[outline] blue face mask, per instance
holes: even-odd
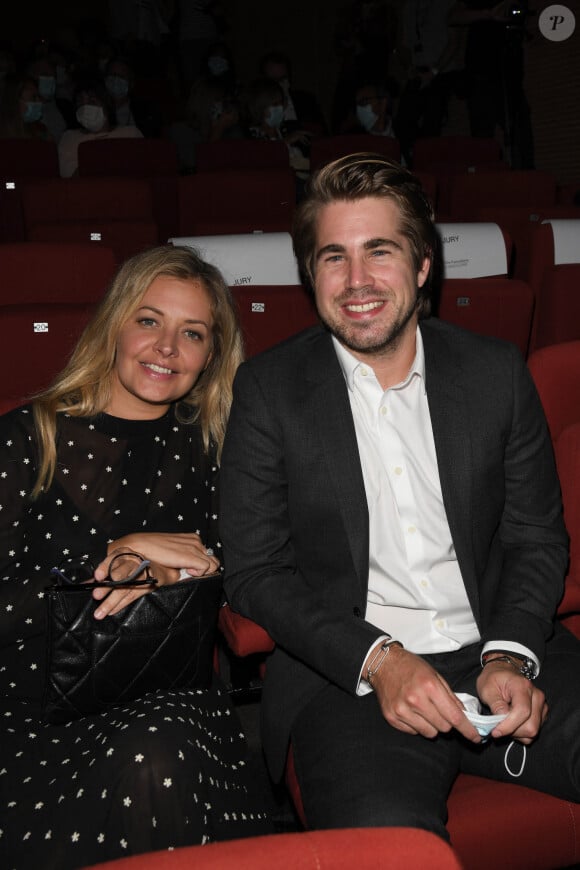
[[[218,76],[223,74],[229,70],[229,64],[227,60],[221,56],[210,56],[207,61],[209,70],[213,76]]]
[[[39,94],[43,99],[50,100],[54,98],[56,90],[56,78],[53,76],[46,76],[40,75],[38,78],[38,90]]]
[[[266,125],[272,128],[279,129],[282,123],[284,116],[284,106],[269,106],[266,112],[265,121]]]
[[[375,113],[370,105],[356,105],[356,112],[357,118],[364,130],[368,132],[373,129],[375,124],[378,119],[378,115]]]
[[[33,123],[41,120],[43,111],[42,103],[38,101],[29,101],[25,103],[25,108],[23,116],[24,123]]]
[[[105,83],[108,93],[115,98],[122,98],[126,97],[129,91],[129,84],[126,78],[115,75],[106,76]]]

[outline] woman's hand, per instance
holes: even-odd
[[[198,535],[194,533],[132,533],[110,543],[107,550],[109,556],[116,552],[135,551],[151,561],[168,568],[185,569],[191,575],[196,577],[217,572],[220,566],[220,562],[213,554],[208,552],[206,546]],[[100,573],[100,565],[95,572],[96,579],[104,579],[107,573]]]
[[[180,577],[180,571],[183,567],[191,576],[197,577],[215,573],[219,570],[219,560],[209,552],[197,534],[193,533],[136,533],[119,538],[109,544],[107,557],[99,563],[94,573],[95,580],[102,581],[108,577],[113,560],[114,579],[122,580],[134,570],[137,556],[150,560],[150,574],[158,581],[157,586],[166,585],[177,582]],[[130,603],[148,592],[155,587],[144,585],[132,588],[98,588],[93,591],[93,598],[101,603],[94,614],[95,618],[101,619],[108,615],[117,613]],[[135,579],[144,579],[144,572]],[[119,554],[127,554],[126,558]]]
[[[152,562],[149,566],[150,577],[157,579],[157,584],[131,587],[101,587],[93,590],[93,598],[101,603],[94,613],[95,619],[102,619],[109,615],[117,613],[132,602],[146,594],[157,586],[167,585],[177,582],[180,576],[180,570]],[[103,580],[111,575],[111,579],[121,581],[127,578],[135,569],[141,560],[142,555],[125,547],[114,549],[97,567],[94,575],[96,580]],[[146,579],[146,570],[144,568],[134,579],[138,581]]]

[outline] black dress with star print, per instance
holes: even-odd
[[[217,678],[211,689],[151,693],[131,703],[60,726],[44,725],[41,719],[46,635],[44,589],[50,582],[49,569],[67,557],[86,555],[98,563],[106,554],[107,543],[132,532],[196,532],[217,554],[217,463],[204,452],[199,427],[177,422],[173,410],[154,421],[129,421],[102,414],[90,419],[59,415],[56,474],[49,490],[33,502],[29,497],[37,475],[37,450],[32,411],[28,406],[0,416],[0,864],[3,868],[67,870],[130,854],[263,833],[271,830],[260,802],[253,796],[246,765],[247,747],[237,719]]]

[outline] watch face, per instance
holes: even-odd
[[[537,676],[537,671],[535,663],[530,659],[526,659],[522,662],[521,671],[522,675],[526,677],[527,679],[532,680]]]

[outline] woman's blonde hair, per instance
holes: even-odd
[[[36,497],[51,485],[56,465],[56,440],[57,414],[63,412],[80,417],[90,417],[104,411],[110,402],[116,355],[116,346],[120,330],[140,303],[152,282],[160,275],[201,282],[209,296],[212,315],[212,352],[209,362],[190,392],[177,403],[176,414],[181,422],[199,421],[206,451],[212,441],[216,445],[219,459],[232,399],[233,377],[243,357],[241,334],[234,303],[229,289],[218,269],[203,260],[190,247],[160,246],[140,253],[127,260],[119,269],[95,314],[83,332],[66,366],[49,387],[33,398],[33,409],[39,442],[40,463],[38,477],[31,497]]]

